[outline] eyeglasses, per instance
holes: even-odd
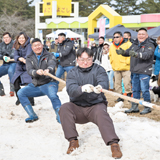
[[[90,62],[94,59],[90,58],[85,59],[83,58],[78,58],[79,61],[84,62]]]
[[[117,36],[112,38],[116,39],[114,38],[120,38],[120,36]]]

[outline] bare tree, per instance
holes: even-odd
[[[0,17],[0,35],[2,38],[2,34],[7,31],[11,33],[13,39],[15,39],[16,35],[17,35],[22,31],[26,32],[26,34],[30,37],[34,37],[35,33],[34,35],[35,29],[35,23],[34,19],[31,19],[23,20],[23,18],[19,16],[16,16],[16,12],[10,16],[6,14],[6,11],[4,10],[2,15]]]

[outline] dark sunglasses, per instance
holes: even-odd
[[[115,38],[120,38],[120,36],[115,36],[117,37],[112,37]]]

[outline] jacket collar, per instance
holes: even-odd
[[[117,49],[121,46],[120,45],[121,45],[126,42],[125,41],[125,39],[124,41],[123,37],[119,43],[119,45],[114,44],[116,43],[114,41],[113,44]]]

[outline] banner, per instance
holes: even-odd
[[[99,37],[103,36],[104,38],[105,34],[105,27],[106,19],[104,18],[102,19],[100,19],[100,23],[99,32]]]

